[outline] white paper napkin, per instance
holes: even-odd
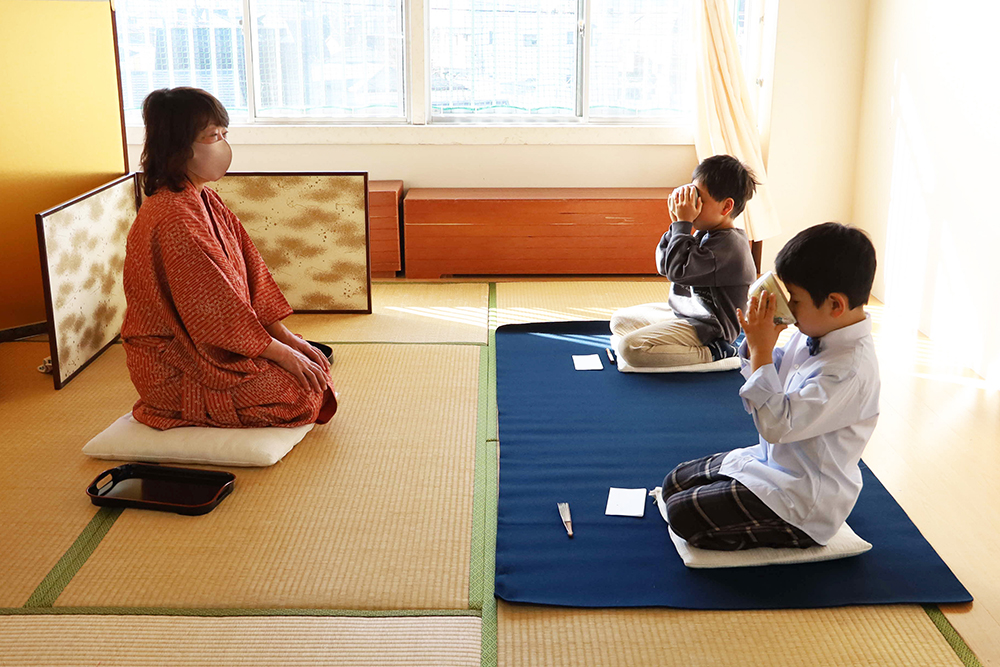
[[[592,354],[590,355],[572,355],[574,366],[576,371],[593,370],[603,370],[604,367],[600,357],[598,354]]]
[[[647,489],[643,488],[633,489],[610,487],[605,514],[611,516],[643,517],[647,498]]]

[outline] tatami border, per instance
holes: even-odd
[[[481,667],[496,667],[498,663],[497,601],[494,592],[499,460],[498,462],[498,417],[496,397],[496,373],[495,334],[498,319],[496,282],[491,282],[489,292],[489,316],[488,329],[486,405],[485,416],[486,423],[484,449],[486,464],[484,468],[484,531],[483,568],[486,575],[483,585],[483,601],[481,609],[481,622],[482,642]]]
[[[37,587],[25,604],[25,608],[45,608],[52,607],[55,601],[100,543],[122,511],[122,508],[101,507],[75,541]]]
[[[473,609],[482,609],[485,594],[484,590],[486,573],[484,568],[485,528],[485,514],[486,444],[487,400],[489,379],[488,374],[489,349],[484,346],[480,351],[479,362],[476,443],[473,502],[472,531],[469,589],[469,606]]]
[[[982,667],[981,663],[940,609],[934,605],[922,605],[925,611],[959,658],[966,667]]]
[[[431,610],[416,609],[384,610],[282,608],[241,609],[229,608],[144,608],[122,607],[21,607],[19,608],[0,608],[0,616],[29,615],[124,615],[149,616],[218,617],[350,617],[373,618],[412,617],[480,617],[480,611],[471,609]]]

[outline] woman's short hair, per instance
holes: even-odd
[[[187,87],[151,91],[143,102],[142,114],[145,126],[145,141],[140,161],[143,172],[143,192],[149,197],[162,187],[178,192],[183,191],[186,178],[186,165],[193,155],[193,145],[200,132],[212,124],[228,128],[229,117],[225,108],[214,96],[204,90]]]

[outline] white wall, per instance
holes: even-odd
[[[779,0],[767,168],[773,200],[783,229],[783,234],[764,242],[762,264],[765,269],[773,266],[774,257],[787,240],[806,227],[828,221],[852,223],[855,163],[867,28],[868,0]]]
[[[234,150],[232,171],[367,171],[371,180],[403,180],[405,190],[414,187],[667,187],[688,182],[697,163],[691,131],[680,128],[631,127],[549,127],[440,125],[432,126],[378,126],[336,127],[308,126],[230,127],[229,138]],[[143,137],[142,127],[128,127],[129,162],[133,169],[138,169]]]
[[[880,266],[875,294],[884,300],[893,323],[903,335],[918,328],[934,340],[937,348],[951,348],[953,359],[967,365],[994,385],[1000,385],[1000,315],[1000,262],[996,259],[1000,238],[996,199],[1000,177],[1000,97],[995,29],[1000,19],[1000,5],[976,0],[955,0],[947,5],[911,0],[871,0],[871,8],[854,212],[856,222],[872,233],[879,251]]]
[[[370,180],[402,179],[405,188],[418,187],[664,187],[687,182],[696,163],[694,146],[536,145],[504,146],[500,145],[250,145],[234,143],[232,171],[250,171],[285,170],[368,171]],[[141,146],[130,146],[130,157],[136,162]]]

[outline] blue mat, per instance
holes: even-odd
[[[583,607],[662,606],[691,609],[814,608],[861,604],[969,602],[973,599],[869,469],[863,465],[864,488],[848,523],[875,547],[859,557],[819,563],[719,570],[688,570],[675,551],[655,504],[648,504],[643,519],[604,516],[609,486],[653,489],[676,463],[756,442],[757,434],[737,395],[743,380],[737,371],[696,374],[622,374],[611,368],[603,349],[609,345],[607,321],[503,326],[496,335],[500,454],[498,525],[496,553],[496,595],[507,601]],[[606,368],[602,371],[574,371],[571,355],[599,353]],[[575,536],[569,539],[559,519],[556,502],[570,502]]]

